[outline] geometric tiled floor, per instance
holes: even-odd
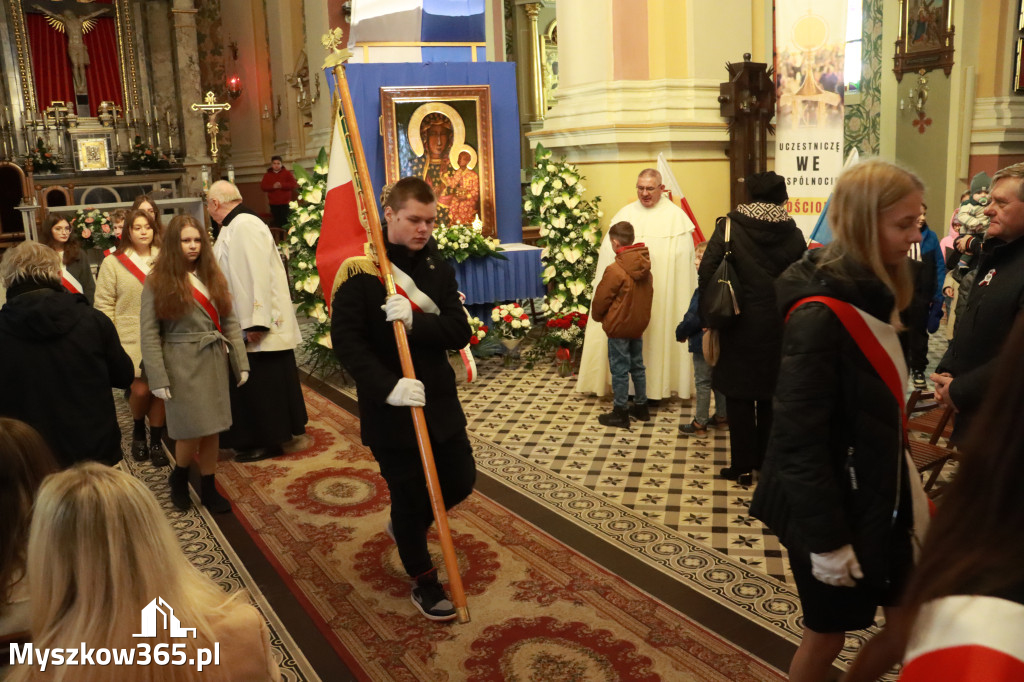
[[[630,509],[777,580],[787,582],[788,563],[776,538],[747,513],[753,488],[723,480],[715,474],[728,463],[728,432],[712,430],[705,439],[681,436],[677,427],[692,420],[692,401],[672,399],[653,409],[650,423],[634,422],[629,430],[602,426],[596,417],[610,409],[610,402],[572,392],[576,377],[560,378],[548,367],[504,369],[496,358],[479,362],[480,382],[459,387],[471,432]]]

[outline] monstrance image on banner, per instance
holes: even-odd
[[[430,87],[381,88],[386,175],[388,184],[410,175],[423,177],[432,187],[438,203],[438,223],[442,225],[471,225],[479,217],[484,235],[494,236],[497,232],[494,198],[494,183],[489,86],[428,86]]]

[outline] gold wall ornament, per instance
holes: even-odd
[[[213,163],[216,163],[219,151],[218,138],[220,128],[217,120],[218,114],[231,110],[231,103],[220,103],[216,102],[216,97],[212,91],[208,91],[205,96],[203,103],[192,103],[190,106],[193,111],[200,111],[203,115],[207,116],[206,129],[210,139],[210,152]]]

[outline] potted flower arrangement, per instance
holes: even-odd
[[[107,213],[95,208],[87,207],[76,212],[70,221],[71,228],[78,236],[82,243],[84,248],[93,248],[104,251],[117,245],[122,229],[114,227]]]
[[[470,317],[470,324],[474,335],[470,339],[471,350],[474,356],[479,357],[486,357],[495,355],[501,352],[501,345],[495,335],[489,334],[489,328],[479,317]]]
[[[292,298],[297,314],[309,317],[312,322],[312,329],[305,335],[301,350],[313,371],[325,375],[339,368],[339,364],[333,352],[330,337],[331,324],[326,308],[325,296],[330,294],[330,283],[326,284],[328,291],[324,292],[316,266],[316,253],[324,211],[329,158],[326,149],[321,148],[311,173],[296,163],[292,169],[298,185],[298,200],[290,203],[291,212],[287,225],[287,238],[283,246],[287,259],[289,278],[292,284]]]
[[[128,164],[131,169],[142,169],[165,168],[170,166],[165,156],[160,155],[145,141],[138,135],[136,135],[131,149],[128,156]]]
[[[440,255],[447,260],[454,260],[458,263],[464,262],[467,258],[492,256],[504,260],[508,259],[499,252],[503,251],[496,239],[485,237],[468,225],[457,225],[451,226],[437,225],[433,233]]]
[[[523,207],[525,220],[540,227],[538,245],[543,247],[541,256],[544,267],[542,278],[549,288],[542,310],[552,314],[565,314],[571,312],[587,313],[590,305],[591,285],[595,272],[601,235],[598,222],[603,213],[598,209],[599,197],[589,201],[584,199],[585,188],[582,183],[584,178],[577,167],[562,160],[553,160],[551,151],[538,144],[535,154],[535,163],[526,192]]]
[[[496,335],[506,350],[505,359],[506,366],[511,366],[518,357],[518,347],[529,331],[532,326],[529,317],[517,302],[505,304],[499,304],[493,308],[491,314],[492,324],[491,329]]]
[[[51,151],[42,138],[37,138],[35,146],[29,150],[27,158],[31,160],[33,168],[33,172],[55,172],[60,168],[56,157]]]

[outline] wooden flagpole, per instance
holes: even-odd
[[[353,163],[353,178],[355,190],[365,214],[368,230],[388,296],[397,293],[390,262],[387,256],[376,199],[372,194],[372,188],[343,64],[337,62],[333,67],[337,95],[341,109],[344,138],[349,156]],[[466,599],[436,468],[422,407],[410,407],[419,451],[439,536],[452,599],[459,623],[468,623],[470,618]],[[393,327],[404,377],[416,379],[405,328],[401,321],[394,321]],[[365,189],[370,188],[369,196]]]

